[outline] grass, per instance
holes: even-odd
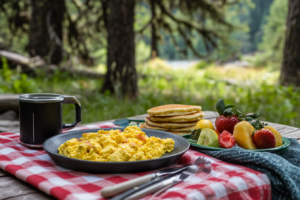
[[[173,70],[163,65],[165,64],[161,61],[137,65],[137,70],[141,73],[149,75],[143,79],[139,79],[139,96],[136,100],[122,99],[118,99],[112,96],[98,93],[103,81],[78,77],[71,77],[63,73],[58,72],[52,76],[41,75],[38,77],[26,81],[32,81],[31,88],[22,88],[28,92],[47,92],[65,94],[76,94],[81,95],[80,101],[82,105],[82,123],[88,123],[111,119],[122,118],[146,113],[149,108],[160,105],[172,103],[202,105],[203,110],[210,110],[215,111],[215,104],[219,98],[223,98],[227,104],[235,104],[243,113],[256,112],[261,113],[261,119],[272,122],[277,123],[300,127],[300,92],[298,88],[280,86],[276,83],[280,72],[276,71],[271,72],[263,68],[232,68],[226,69],[212,66],[201,69],[192,68],[185,70]],[[74,121],[75,115],[73,105],[65,105],[63,114],[64,118],[64,123],[70,123]],[[15,91],[3,90],[4,85],[0,85],[0,90],[3,93],[11,93]]]

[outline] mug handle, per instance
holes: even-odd
[[[74,104],[75,106],[76,113],[76,117],[75,122],[74,122],[71,124],[64,124],[62,125],[62,129],[69,129],[73,128],[78,125],[80,124],[81,120],[81,105],[78,99],[74,96],[64,96],[64,99],[63,104]]]

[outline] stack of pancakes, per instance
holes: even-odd
[[[145,118],[145,123],[140,125],[141,128],[153,129],[167,131],[176,134],[181,135],[188,134],[192,130],[194,130],[195,126],[198,121],[203,118],[205,113],[201,112],[201,106],[186,105],[176,104],[168,104],[170,105],[165,105],[152,108],[146,112],[150,115]]]

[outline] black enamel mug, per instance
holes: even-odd
[[[19,109],[20,131],[20,143],[25,146],[35,148],[42,148],[42,145],[45,140],[55,135],[62,133],[62,130],[74,128],[76,126],[81,122],[81,107],[80,103],[76,97],[72,96],[66,96],[57,94],[43,93],[38,93],[36,94],[26,94],[20,95],[19,100]],[[63,108],[62,108],[64,104],[74,104],[76,112],[76,118],[74,123],[70,124],[63,124],[62,119]]]

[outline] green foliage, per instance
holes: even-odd
[[[180,26],[165,13],[157,3],[156,10],[157,15],[155,23],[160,27],[157,32],[160,41],[159,48],[159,55],[161,58],[174,60],[183,59],[195,59],[195,53],[187,48],[187,42],[186,37],[190,41],[196,52],[203,55],[207,53],[207,46],[213,51],[211,59],[226,61],[239,58],[241,54],[250,52],[257,49],[257,45],[263,35],[263,42],[260,47],[261,50],[268,51],[268,56],[263,56],[276,61],[282,57],[276,52],[280,52],[284,30],[285,18],[287,11],[287,1],[281,0],[242,0],[237,4],[230,5],[216,9],[209,10],[210,1],[203,1],[206,8],[199,6],[202,1],[193,1],[191,5],[196,5],[192,8],[187,7],[189,1],[159,1],[158,3],[166,7],[168,12],[174,16],[179,21],[183,20],[199,28],[204,28],[217,33],[228,40],[228,43],[222,44],[217,36],[213,36],[212,41],[218,43],[219,49],[213,48],[213,44],[206,44],[202,36],[195,31],[188,31],[188,25],[181,24]],[[70,59],[74,66],[78,66],[78,62],[82,62],[86,59],[91,59],[96,66],[100,63],[106,63],[106,40],[107,34],[104,20],[106,16],[103,7],[107,1],[79,1],[65,1],[67,10],[63,27],[64,37],[63,44],[65,52],[72,57],[76,55],[76,62]],[[30,15],[30,1],[21,1],[13,0],[11,1],[3,1],[6,12],[0,12],[0,48],[3,48],[26,55],[25,47],[28,45],[28,35]],[[149,5],[149,1],[141,0],[136,2],[135,11],[135,19],[134,26],[136,33],[137,47],[137,52],[141,50],[146,54],[150,46],[151,37],[150,30],[151,13]],[[228,23],[232,24],[235,28],[230,30],[220,23],[223,19]],[[270,11],[270,16],[265,20],[269,10],[269,6],[272,1],[274,2]],[[144,60],[144,55],[137,54],[137,61]],[[222,17],[212,14],[212,12],[221,13]],[[222,5],[222,1],[216,1],[216,4]],[[195,9],[195,12],[188,12],[189,9]],[[23,25],[17,28],[17,22]],[[273,53],[268,50],[276,49]],[[183,30],[185,38],[181,33]],[[87,65],[93,62],[86,62]],[[263,26],[267,20],[267,25]],[[172,31],[168,33],[168,28]],[[140,43],[143,39],[144,44]],[[186,55],[182,54],[183,50]],[[18,10],[15,6],[19,6]]]
[[[202,105],[203,110],[211,110],[215,111],[215,105],[218,99],[222,97],[229,103],[237,105],[239,109],[244,113],[256,112],[261,113],[260,119],[300,127],[299,119],[300,105],[300,91],[290,87],[284,87],[262,82],[254,85],[228,85],[221,81],[208,79],[203,76],[193,75],[179,71],[171,75],[170,79],[166,80],[163,76],[148,77],[139,81],[140,97],[134,101],[127,99],[120,101],[108,96],[99,95],[91,96],[83,96],[83,109],[84,107],[83,118],[85,122],[90,122],[131,116],[146,113],[147,109],[156,106],[171,103]]]
[[[204,23],[197,19],[197,23],[203,23],[206,28],[214,31],[215,32],[220,33],[223,38],[227,38],[225,42],[215,38],[214,40],[218,43],[218,49],[210,45],[211,54],[210,57],[211,60],[217,60],[237,59],[240,52],[243,53],[249,52],[251,45],[249,41],[250,37],[248,33],[249,31],[249,27],[250,17],[249,10],[252,9],[253,5],[250,0],[244,0],[240,3],[226,6],[222,11],[224,16],[224,20],[233,25],[233,28],[229,29],[222,25],[217,25],[216,22],[207,17]],[[180,53],[179,49],[186,49],[187,47],[183,39],[176,29],[173,34],[174,38],[177,42],[177,46],[172,42],[172,38],[166,33],[163,32],[163,43],[159,45],[160,57],[167,59],[176,60],[185,58],[186,59],[195,59],[195,56],[191,50],[188,50],[186,56],[184,56]],[[207,45],[203,39],[203,38],[193,32],[187,33],[188,37],[192,37],[192,42],[195,47],[196,51],[203,55],[207,53]],[[182,16],[182,13],[178,12],[178,15]],[[202,17],[199,15],[199,19]]]
[[[24,76],[15,70],[11,70],[7,68],[7,64],[3,64],[3,68],[0,72],[0,93],[14,93],[41,92],[65,94],[69,95],[74,94],[82,96],[79,99],[82,105],[82,123],[89,123],[111,119],[124,118],[145,113],[149,108],[160,105],[172,103],[197,105],[201,105],[204,111],[207,110],[216,111],[216,103],[222,97],[227,104],[234,104],[243,113],[261,113],[260,119],[267,121],[300,127],[300,89],[289,87],[280,86],[276,84],[276,79],[272,78],[271,73],[257,71],[255,76],[251,77],[249,84],[246,84],[246,80],[241,80],[234,84],[228,84],[223,80],[224,76],[215,70],[206,68],[201,70],[162,70],[162,64],[158,64],[158,68],[153,64],[138,66],[138,71],[148,76],[139,79],[139,96],[136,100],[128,99],[118,99],[108,94],[99,94],[98,89],[103,80],[90,79],[79,76],[72,76],[58,71],[52,75],[40,74],[34,79]],[[70,123],[74,121],[75,112],[73,105],[64,105],[64,123]],[[240,72],[235,74],[236,77],[241,76]],[[211,75],[219,73],[218,77]],[[17,82],[21,82],[21,84],[14,84]],[[3,63],[6,63],[5,58]]]
[[[263,53],[259,52],[260,53],[255,53],[254,55],[248,56],[244,56],[243,55],[242,60],[249,62],[252,67],[254,67],[259,68],[264,67],[268,64],[268,60],[269,56],[267,53]]]
[[[219,51],[215,51],[213,55],[215,59],[219,59],[223,60],[230,59],[237,59],[237,55],[240,53],[244,53],[248,52],[250,47],[249,40],[249,36],[248,32],[251,30],[249,28],[250,14],[249,10],[253,7],[252,1],[242,1],[242,3],[234,5],[228,6],[226,12],[225,16],[227,21],[229,21],[234,25],[234,29],[229,31],[221,28],[217,27],[224,37],[228,37],[228,43],[222,44]],[[212,23],[211,26],[215,26]]]
[[[262,50],[265,52],[266,56],[265,60],[268,60],[274,62],[281,63],[283,52],[284,41],[285,37],[286,21],[288,10],[288,1],[276,0],[274,0],[274,1],[270,8],[270,14],[267,18],[267,22],[263,28],[264,33],[262,42],[259,46],[260,50]]]
[[[20,73],[18,69],[14,71],[10,69],[9,68],[7,61],[5,57],[2,57],[2,69],[0,69],[0,93],[30,93],[34,91],[37,91],[35,82],[31,79],[25,74],[24,73]]]
[[[137,63],[143,62],[144,61],[150,58],[150,53],[151,51],[150,46],[146,45],[146,43],[142,40],[141,40],[137,43],[136,48],[136,53],[135,58]]]
[[[274,0],[252,0],[253,4],[255,5],[254,8],[249,10],[249,17],[248,21],[250,30],[249,33],[250,38],[249,39],[250,44],[249,49],[250,52],[256,51],[258,49],[258,45],[261,41],[263,35],[262,34],[262,28],[265,23],[267,14],[268,16],[270,6]]]
[[[144,78],[139,79],[139,96],[136,100],[126,99],[121,100],[107,94],[99,94],[98,92],[103,80],[91,80],[78,76],[71,76],[58,70],[53,75],[39,74],[34,80],[18,70],[9,69],[6,59],[2,58],[2,68],[0,72],[0,93],[50,92],[64,94],[77,94],[81,96],[83,123],[89,123],[102,120],[120,118],[145,113],[148,108],[168,103],[191,104],[200,104],[204,110],[215,110],[216,101],[222,97],[228,103],[235,104],[243,113],[252,112],[259,112],[264,120],[300,127],[300,92],[297,88],[278,86],[275,81],[279,72],[275,71],[276,75],[269,73],[251,80],[249,84],[244,80],[233,84],[226,82],[227,76],[220,75],[214,67],[209,67],[205,61],[201,62],[194,68],[198,70],[182,71],[172,71],[159,59],[136,67],[139,73],[148,75]],[[88,51],[93,59],[101,63],[105,62],[106,48],[106,38],[105,25],[97,14],[103,2],[96,2],[95,6],[88,5],[88,1],[77,1],[77,7],[72,1],[67,1],[69,21],[64,24],[64,34],[69,36],[70,41],[64,41],[64,47],[67,52],[77,54],[80,50],[83,55]],[[237,27],[232,32],[222,26],[218,26],[211,20],[205,20],[205,27],[213,30],[229,40],[229,44],[221,44],[218,51],[214,50],[213,58],[225,60],[231,57],[238,58],[241,53],[249,52],[252,47],[252,38],[255,46],[259,40],[261,28],[264,20],[262,16],[266,16],[266,9],[263,15],[256,15],[261,9],[260,5],[265,4],[262,0],[255,0],[256,10],[251,14],[252,5],[250,0],[245,0],[237,5],[225,7],[223,11],[225,14],[224,19]],[[284,35],[287,10],[287,1],[281,0],[274,0],[264,29],[264,38],[259,48],[266,52],[251,58],[255,66],[262,67],[268,64],[268,60],[272,59],[275,63],[280,63]],[[161,57],[173,59],[180,59],[179,49],[187,49],[186,42],[175,22],[167,21],[172,31],[173,37],[166,31],[162,33],[162,43],[159,48]],[[11,38],[7,20],[4,14],[0,12],[0,48],[4,42],[11,50],[22,53],[28,41],[27,34],[22,34],[20,38]],[[150,32],[147,28],[143,33],[143,37],[137,33],[137,41],[136,58],[137,62],[143,61],[150,56]],[[138,4],[135,19],[135,31],[140,30],[151,19],[149,8]],[[193,31],[183,31],[199,53],[206,53],[206,44],[200,36]],[[74,119],[74,108],[67,104],[64,108],[64,118],[71,123]],[[196,16],[185,16],[186,13],[173,9],[177,19],[188,20]],[[76,33],[66,27],[71,27],[77,30],[81,30],[84,37],[79,40],[75,37]],[[193,25],[199,27],[202,12],[197,13],[198,21],[192,21]],[[193,51],[186,51],[187,58],[193,58]],[[81,12],[88,13],[90,18],[81,17]],[[78,68],[79,58],[74,62]],[[241,75],[233,71],[237,78]],[[175,40],[178,45],[173,45]],[[158,17],[165,17],[163,14]]]
[[[270,14],[266,18],[266,23],[263,27],[263,33],[262,41],[259,45],[259,50],[263,51],[257,53],[252,56],[247,56],[242,59],[245,60],[252,64],[255,67],[267,67],[274,70],[277,70],[281,68],[281,66],[283,55],[283,50],[285,38],[286,22],[287,15],[288,11],[288,1],[274,0],[270,8]]]
[[[28,20],[30,16],[28,6],[30,3],[30,1],[25,1],[13,0],[5,1],[0,1],[0,49],[8,49],[15,52],[25,55],[27,54],[25,50],[26,45],[28,45],[28,36],[27,34],[29,29]]]
[[[204,69],[210,65],[208,62],[204,61],[201,61],[197,63],[194,67],[197,69]]]

